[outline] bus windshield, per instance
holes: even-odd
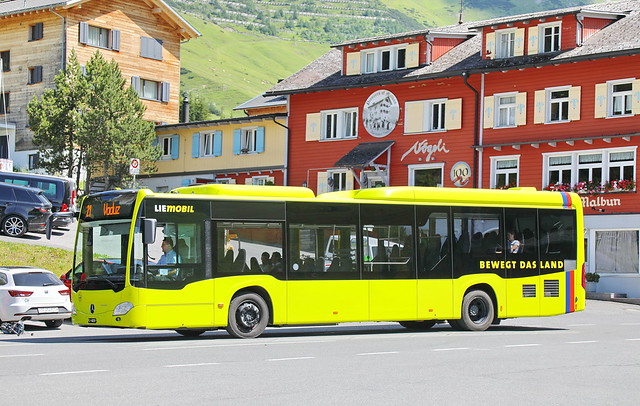
[[[127,247],[128,248],[131,220],[103,220],[105,221],[83,222],[78,223],[78,234],[76,250],[76,261],[73,278],[73,287],[74,291],[83,290],[101,290],[110,289],[117,292],[125,287]]]

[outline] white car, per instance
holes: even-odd
[[[71,317],[72,307],[70,296],[70,291],[53,272],[40,268],[39,267],[0,267],[0,322],[12,322],[23,320],[43,321],[48,328],[57,328],[62,324],[63,320]]]

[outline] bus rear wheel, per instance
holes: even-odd
[[[421,330],[427,330],[434,326],[437,322],[434,320],[428,320],[424,321],[403,321],[399,322],[400,325],[408,329]]]
[[[230,335],[239,338],[254,338],[260,335],[266,328],[269,318],[269,309],[265,301],[260,295],[253,293],[245,293],[233,298],[230,304],[227,330]]]
[[[454,322],[460,329],[471,331],[482,331],[488,329],[494,320],[494,307],[493,302],[490,297],[485,291],[479,290],[475,290],[467,293],[464,297],[462,305],[462,318]]]

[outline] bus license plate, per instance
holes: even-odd
[[[97,322],[96,318],[89,318],[88,321],[88,323],[97,323]]]
[[[58,313],[58,308],[56,307],[46,307],[44,308],[40,308],[38,309],[38,313],[42,314],[45,313]]]

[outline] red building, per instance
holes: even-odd
[[[580,192],[585,210],[588,271],[601,273],[598,290],[640,297],[640,208],[636,187],[637,148],[640,143],[640,1],[620,1],[495,19],[337,44],[323,56],[269,90],[268,94],[289,96],[289,185],[307,185],[318,192],[389,185],[411,185],[498,188],[513,186],[531,186],[540,189],[572,189]]]

